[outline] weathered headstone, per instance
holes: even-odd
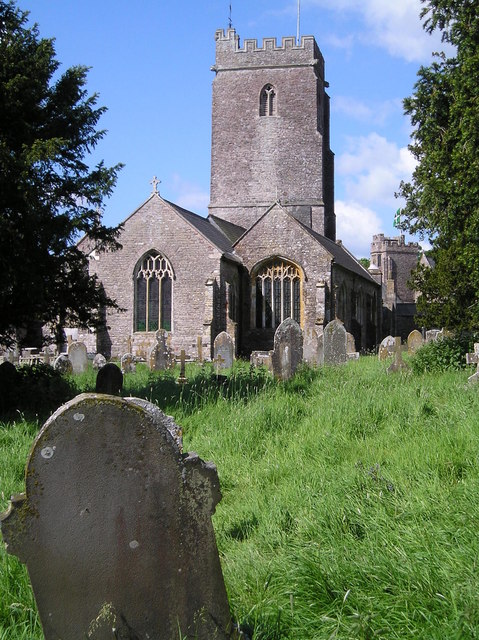
[[[86,371],[88,363],[87,349],[84,343],[80,342],[73,342],[69,344],[67,354],[68,352],[68,357],[72,365],[72,369],[74,374],[82,373]]]
[[[184,384],[188,381],[187,380],[185,373],[186,366],[186,354],[185,350],[181,350],[180,355],[180,374],[177,380],[178,385],[179,384]]]
[[[198,335],[197,340],[197,359],[200,364],[204,363],[203,362],[203,346],[202,337]]]
[[[348,359],[347,354],[347,333],[343,324],[340,320],[336,319],[327,324],[324,330],[324,364],[333,364],[333,365],[345,363]]]
[[[474,343],[474,353],[466,353],[466,364],[476,364],[477,366],[476,372],[467,379],[470,384],[479,382],[479,343]]]
[[[168,338],[168,333],[162,329],[156,332],[155,337],[156,342],[151,348],[148,353],[148,362],[150,370],[165,370],[171,367],[173,357],[170,351],[167,340]]]
[[[170,640],[177,638],[232,640],[241,637],[232,624],[211,518],[221,497],[216,467],[203,461],[195,453],[181,454],[181,429],[154,405],[140,399],[84,394],[65,404],[45,424],[32,447],[26,471],[26,493],[13,497],[9,510],[1,516],[1,531],[9,552],[17,556],[28,568],[46,640],[87,638],[93,640],[133,639]]]
[[[395,346],[395,338],[390,335],[384,338],[381,342],[378,349],[378,356],[379,360],[383,361],[394,354]]]
[[[304,332],[303,351],[303,360],[312,365],[322,365],[324,361],[323,339],[323,335],[315,329],[308,329]]]
[[[71,374],[73,370],[71,361],[66,354],[62,353],[63,354],[58,355],[54,362],[54,369],[59,371],[63,374]]]
[[[220,362],[217,358],[221,358],[221,363],[218,368],[224,369],[228,369],[233,366],[234,356],[234,344],[233,340],[229,334],[224,331],[217,335],[214,341],[214,358],[215,362]]]
[[[135,372],[136,368],[135,358],[131,353],[127,353],[122,356],[120,361],[122,373],[126,373]]]
[[[419,348],[423,346],[424,342],[421,332],[417,330],[413,330],[408,336],[407,341],[407,348],[409,354],[414,354]]]
[[[95,392],[100,393],[114,395],[121,395],[123,384],[123,375],[120,368],[115,363],[106,363],[98,372],[96,380]]]
[[[356,351],[355,338],[351,333],[347,332],[346,335],[346,342],[347,358],[350,360],[354,360],[359,359],[359,352]]]
[[[250,364],[257,367],[261,366],[265,366],[269,371],[273,372],[272,363],[272,351],[253,351],[250,356]]]
[[[303,337],[301,329],[298,323],[293,318],[287,318],[277,327],[274,337],[274,346],[272,354],[272,362],[273,372],[276,377],[282,380],[288,379],[293,376],[297,368],[303,360]]]
[[[104,355],[100,353],[97,353],[94,357],[92,362],[92,366],[94,370],[99,370],[104,366],[106,365],[107,361]]]
[[[392,373],[409,369],[407,365],[402,359],[402,354],[401,337],[395,337],[394,360],[392,364],[387,368],[387,373]]]
[[[441,336],[442,338],[442,331],[439,329],[433,329],[426,331],[426,340],[425,338],[426,343],[437,341]]]

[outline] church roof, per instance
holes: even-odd
[[[331,254],[334,260],[335,264],[364,278],[377,285],[378,284],[371,276],[368,272],[348,250],[340,243],[334,241],[320,234],[298,221],[299,224],[314,238],[323,246],[326,251]]]
[[[182,217],[195,228],[215,246],[221,251],[226,254],[233,254],[234,251],[231,243],[227,236],[217,227],[211,223],[208,219],[185,209],[165,199],[163,200],[170,206]]]

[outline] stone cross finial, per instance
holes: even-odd
[[[186,355],[185,350],[181,350],[180,357],[180,374],[177,380],[178,385],[179,384],[183,384],[187,382],[187,377],[186,379],[185,371]]]
[[[157,188],[160,183],[161,185],[161,180],[158,180],[156,176],[155,175],[150,183],[153,186],[152,193],[159,193]]]

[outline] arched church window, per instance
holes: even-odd
[[[274,87],[270,84],[266,84],[263,88],[260,95],[260,106],[259,110],[260,116],[272,116],[276,114],[276,93]]]
[[[298,267],[284,261],[277,260],[262,267],[256,276],[256,328],[271,328],[275,329],[287,318],[291,317],[299,323],[301,319],[301,275]]]
[[[135,331],[156,331],[161,328],[167,331],[171,331],[172,303],[172,287],[173,273],[170,263],[164,256],[157,252],[150,252],[140,260],[135,270]]]

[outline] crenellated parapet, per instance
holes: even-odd
[[[216,48],[216,63],[211,69],[216,72],[228,70],[263,68],[272,68],[299,67],[303,66],[314,67],[319,77],[324,78],[324,59],[313,36],[302,36],[299,44],[294,36],[282,37],[281,44],[278,45],[276,38],[263,38],[261,46],[256,39],[245,39],[242,47],[235,29],[220,30],[215,32]]]

